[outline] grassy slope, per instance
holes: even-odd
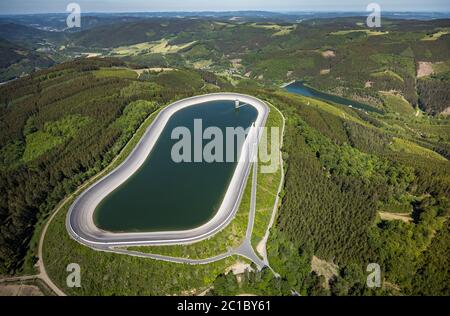
[[[123,255],[95,251],[76,242],[69,237],[65,228],[65,216],[69,206],[74,199],[70,199],[66,205],[56,216],[49,228],[45,239],[44,256],[47,272],[55,283],[66,293],[70,295],[164,295],[179,294],[195,289],[199,292],[207,287],[215,278],[221,272],[234,263],[235,258],[228,258],[212,264],[195,266],[182,264],[171,263]],[[71,263],[78,263],[81,268],[81,288],[67,288],[66,283],[66,266]]]
[[[394,142],[391,146],[392,150],[404,152],[413,154],[426,157],[427,158],[433,159],[437,159],[443,161],[447,161],[446,159],[437,153],[431,150],[418,145],[415,143],[402,139],[398,138],[394,138]]]
[[[116,254],[98,252],[84,246],[72,240],[66,232],[65,223],[65,218],[68,208],[75,198],[74,196],[65,202],[63,207],[56,216],[50,226],[45,237],[44,258],[48,274],[59,287],[68,294],[79,295],[149,295],[180,294],[184,291],[189,291],[193,289],[203,289],[211,283],[219,273],[223,272],[225,268],[233,264],[235,259],[229,258],[213,264],[197,266],[183,265]],[[106,170],[111,170],[123,161],[135,146],[155,117],[156,111],[145,121],[118,157]],[[67,276],[66,267],[71,262],[80,264],[82,273],[82,288],[67,289],[65,281]],[[174,277],[168,282],[167,275]]]
[[[414,115],[415,111],[414,109],[403,97],[388,93],[384,92],[386,93],[381,93],[381,96],[385,104],[388,108],[388,109],[401,115]]]
[[[136,79],[137,77],[137,73],[130,69],[122,68],[107,68],[103,69],[97,70],[93,72],[96,78],[104,78],[115,77],[132,79]]]
[[[262,163],[260,163],[257,181],[258,183],[257,189],[256,210],[255,220],[251,242],[255,249],[263,237],[268,226],[272,213],[281,177],[281,169],[278,161],[277,171],[274,173],[262,173],[261,168]],[[272,104],[270,104],[270,113],[266,125],[270,130],[270,127],[279,127],[279,136],[282,137],[282,117]],[[268,131],[268,150],[269,154],[271,151],[270,147],[271,145],[270,141],[272,136],[270,131]]]
[[[78,115],[68,116],[56,122],[47,122],[45,125],[43,130],[39,130],[26,136],[26,147],[23,156],[23,160],[26,162],[31,161],[39,156],[55,147],[71,137],[75,137],[78,131],[85,126],[90,123],[90,119],[87,117],[82,117]]]

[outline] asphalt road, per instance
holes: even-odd
[[[274,222],[278,201],[278,197],[274,207],[272,217],[265,236],[263,261],[258,257],[251,245],[251,239],[254,223],[254,219],[256,211],[257,168],[257,162],[253,162],[253,171],[250,209],[245,239],[240,246],[227,252],[209,258],[197,259],[180,258],[154,254],[147,254],[128,250],[121,245],[99,244],[92,245],[88,243],[86,245],[98,251],[111,252],[139,257],[185,264],[206,264],[221,260],[233,255],[241,255],[253,261],[260,270],[266,265],[270,268],[267,257],[265,243],[268,237],[270,229]],[[43,229],[39,243],[38,257],[40,258],[38,263],[40,272],[37,276],[26,276],[20,277],[25,279],[40,278],[58,295],[65,295],[63,291],[57,287],[47,275],[43,259],[43,247],[46,230],[54,217],[64,204],[64,200],[49,219]],[[237,204],[239,206],[243,191],[245,187],[251,164],[249,163],[240,191],[240,195]],[[267,115],[269,110],[267,106],[264,102],[260,101],[264,104],[266,111],[260,126],[265,126]],[[78,194],[78,192],[85,189],[83,185],[73,194]],[[102,177],[104,173],[101,173],[95,177]],[[284,116],[283,118],[283,134],[284,132]],[[279,183],[281,188],[283,180]],[[71,235],[75,239],[78,237]],[[228,225],[228,222],[223,225]],[[272,270],[276,276],[277,274]],[[68,219],[70,218],[68,213]]]
[[[149,127],[140,141],[126,160],[109,174],[95,183],[81,194],[70,207],[66,221],[66,227],[72,238],[81,243],[95,249],[104,250],[119,246],[154,245],[186,244],[202,240],[210,237],[221,230],[234,218],[240,203],[245,186],[245,182],[249,173],[251,161],[243,160],[238,162],[236,169],[221,205],[215,216],[207,223],[195,229],[180,231],[172,231],[133,233],[114,233],[101,230],[94,225],[93,214],[96,207],[103,199],[135,173],[144,162],[151,151],[163,129],[172,114],[181,109],[199,103],[217,100],[233,100],[238,99],[242,102],[250,104],[258,110],[258,116],[254,125],[251,129],[242,150],[244,156],[249,149],[248,142],[257,132],[257,127],[264,126],[269,110],[268,106],[263,101],[250,96],[232,93],[219,93],[204,95],[186,99],[173,103],[160,112]]]
[[[259,269],[262,269],[266,264],[259,258],[251,244],[251,240],[254,224],[254,220],[256,213],[256,204],[257,182],[257,177],[258,171],[257,162],[253,162],[253,169],[252,184],[250,206],[250,210],[249,219],[246,232],[246,236],[242,244],[235,251],[235,253],[245,257],[249,259],[255,263]]]
[[[258,269],[260,269],[267,265],[264,261],[260,259],[254,250],[251,244],[251,239],[256,211],[257,173],[257,162],[253,162],[253,169],[251,197],[250,209],[246,233],[245,239],[243,241],[238,247],[227,252],[212,257],[201,259],[193,259],[177,257],[173,257],[155,254],[149,254],[125,249],[117,247],[106,247],[102,248],[102,251],[118,253],[144,258],[148,258],[176,263],[193,264],[206,264],[221,260],[233,255],[239,255],[245,257],[254,262]]]

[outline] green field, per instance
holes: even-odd
[[[38,130],[26,135],[26,146],[23,155],[23,159],[25,162],[30,161],[36,158],[55,147],[65,142],[69,137],[76,137],[77,132],[85,126],[92,122],[87,117],[75,116],[67,116],[61,120],[54,122],[47,122],[42,130]]]
[[[136,79],[137,77],[137,73],[132,70],[128,69],[104,69],[95,71],[94,70],[94,74],[96,78],[106,78],[115,77],[132,79]]]
[[[389,110],[402,115],[414,115],[415,111],[413,107],[401,96],[400,96],[386,92],[380,92],[385,105]]]
[[[195,41],[179,45],[173,45],[169,44],[168,40],[164,39],[156,42],[148,42],[140,43],[128,46],[118,47],[113,50],[113,55],[123,55],[121,56],[139,55],[144,53],[155,54],[171,54],[176,53],[193,45]]]
[[[346,35],[354,33],[364,33],[368,36],[376,36],[385,35],[389,33],[390,32],[379,31],[375,31],[367,29],[356,29],[354,30],[342,30],[330,33],[332,35]]]
[[[379,77],[387,76],[398,80],[402,82],[404,82],[404,79],[400,76],[394,72],[390,70],[383,70],[385,71],[380,71],[374,72],[370,75],[376,78],[381,78]]]
[[[433,41],[437,40],[443,36],[449,34],[450,32],[450,31],[446,30],[441,30],[429,35],[428,35],[421,39],[423,41]]]
[[[391,147],[393,151],[398,151],[417,155],[426,157],[427,158],[436,159],[444,161],[448,161],[446,159],[437,153],[433,151],[426,148],[420,146],[412,142],[403,139],[395,138],[394,137],[394,142]]]

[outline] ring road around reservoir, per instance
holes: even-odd
[[[159,112],[129,156],[115,169],[80,194],[69,209],[66,220],[66,227],[71,237],[77,241],[92,248],[103,249],[120,246],[187,244],[202,240],[212,236],[229,224],[234,217],[239,207],[252,161],[249,157],[257,153],[252,149],[261,136],[257,129],[264,126],[270,109],[265,102],[252,96],[234,93],[213,93],[184,99],[171,104]],[[96,226],[94,222],[94,212],[99,204],[110,194],[134,174],[138,171],[148,157],[167,123],[174,113],[190,106],[213,101],[237,101],[254,107],[258,113],[257,118],[250,128],[241,150],[241,158],[248,157],[244,159],[239,159],[218,210],[209,221],[196,228],[184,230],[155,231],[149,232],[115,232],[107,231]]]

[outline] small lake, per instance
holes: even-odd
[[[146,232],[172,230],[183,230],[197,227],[209,221],[217,213],[236,167],[238,162],[217,162],[209,163],[205,162],[177,163],[172,161],[171,152],[173,145],[180,140],[171,140],[172,129],[183,126],[188,128],[194,134],[194,119],[202,119],[203,130],[211,126],[219,127],[225,136],[225,127],[239,127],[248,128],[257,119],[258,111],[252,105],[245,105],[236,110],[234,101],[211,101],[187,107],[176,112],[169,119],[147,159],[137,172],[104,199],[97,207],[94,213],[94,223],[101,229],[113,232]],[[238,145],[235,140],[235,154]],[[210,141],[203,140],[203,145]]]
[[[382,114],[384,112],[372,106],[352,100],[330,94],[319,91],[304,85],[302,82],[295,82],[285,87],[286,90],[290,92],[308,97],[311,97],[335,103],[342,105],[348,106],[369,112],[374,112],[374,113]]]

